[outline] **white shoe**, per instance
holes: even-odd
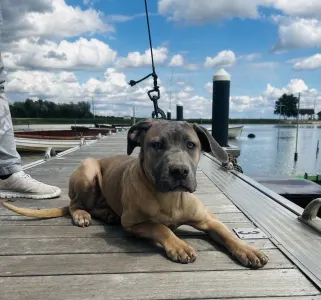
[[[0,198],[20,198],[41,199],[45,199],[59,197],[61,193],[61,189],[60,188],[42,183],[34,179],[23,171],[21,171],[12,174],[8,179],[2,180],[0,178]]]

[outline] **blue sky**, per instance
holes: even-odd
[[[171,89],[172,111],[177,101],[183,101],[187,117],[210,117],[212,76],[222,67],[231,74],[231,116],[244,118],[259,117],[274,117],[273,112],[274,101],[284,92],[295,93],[301,92],[302,106],[313,107],[315,102],[317,111],[321,111],[321,53],[321,5],[319,0],[308,1],[298,0],[289,1],[273,0],[246,1],[242,0],[198,0],[156,0],[148,1],[152,36],[156,60],[156,70],[160,79],[161,93],[160,106],[166,111],[169,107],[169,95]],[[149,53],[144,54],[149,48],[143,0],[126,1],[122,0],[32,0],[27,8],[25,3],[18,16],[11,16],[13,7],[2,8],[4,17],[2,53],[8,73],[8,93],[11,101],[22,100],[28,97],[39,97],[58,102],[77,101],[94,97],[98,113],[121,115],[130,114],[132,105],[136,105],[138,115],[149,117],[152,105],[145,92],[152,86],[150,80],[132,88],[125,84],[131,79],[139,79],[151,72]],[[173,56],[177,56],[175,67],[170,64]]]

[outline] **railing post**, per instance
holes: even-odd
[[[212,113],[212,135],[221,147],[228,147],[228,136],[229,114],[229,109],[230,87],[230,75],[224,69],[220,69],[213,77],[213,90]]]

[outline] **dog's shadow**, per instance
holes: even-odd
[[[137,258],[137,254],[144,254],[144,256],[152,256],[159,255],[165,259],[170,260],[167,256],[163,247],[163,246],[149,239],[135,236],[136,235],[126,232],[121,225],[117,224],[112,225],[108,224],[104,224],[104,233],[97,233],[93,235],[104,239],[106,243],[106,252],[111,253],[121,253]],[[185,241],[195,249],[197,253],[204,251],[220,251],[229,256],[224,247],[214,242],[210,237],[205,234],[179,228],[173,231],[179,238]]]

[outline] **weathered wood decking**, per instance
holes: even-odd
[[[267,237],[247,239],[247,242],[264,250],[270,257],[269,265],[259,270],[250,270],[241,266],[230,258],[222,248],[212,242],[202,233],[184,226],[177,230],[177,234],[197,249],[198,257],[194,263],[185,265],[172,262],[165,258],[162,249],[145,240],[132,237],[116,226],[107,226],[96,220],[89,228],[80,228],[72,225],[70,218],[61,218],[46,220],[37,220],[16,215],[0,207],[0,299],[7,300],[20,299],[33,300],[42,299],[91,300],[110,299],[289,299],[321,300],[320,290],[304,275],[302,271],[279,250],[280,244],[269,232],[265,232]],[[250,230],[256,227],[235,204],[239,198],[248,196],[244,191],[246,184],[232,174],[224,174],[203,156],[198,173],[198,195],[230,229],[241,228]],[[48,183],[60,186],[64,193],[59,199],[43,200],[16,200],[15,204],[26,207],[46,208],[67,205],[69,201],[67,191],[69,176],[83,158],[96,157],[125,153],[126,133],[122,132],[81,149],[26,170],[34,177]],[[255,209],[259,210],[260,193],[257,192],[257,206],[253,205],[250,212],[245,202],[237,205],[255,220]],[[264,211],[257,211],[257,216],[262,218],[260,229],[266,228],[264,221]],[[274,219],[273,212],[268,211]],[[314,262],[321,265],[321,261]],[[279,209],[276,205],[275,212]]]

